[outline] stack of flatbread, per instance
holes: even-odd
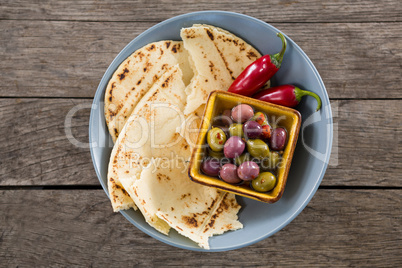
[[[192,182],[188,176],[188,163],[196,138],[204,107],[210,92],[214,90],[226,90],[237,76],[251,63],[261,56],[258,51],[236,36],[222,29],[207,25],[194,25],[181,30],[182,41],[162,41],[149,44],[136,51],[120,65],[108,83],[105,95],[105,116],[109,131],[115,144],[111,154],[108,169],[108,186],[109,194],[114,211],[129,209],[139,209],[148,223],[157,230],[167,235],[171,228],[192,240],[202,247],[208,249],[208,237],[243,227],[236,217],[240,207],[233,194],[224,192]]]

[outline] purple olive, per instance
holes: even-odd
[[[243,131],[246,137],[250,139],[254,139],[259,138],[262,133],[262,126],[258,123],[255,121],[247,121],[243,126]]]
[[[253,109],[250,105],[244,104],[239,104],[232,109],[231,114],[232,117],[235,122],[239,123],[243,123],[252,118],[254,114],[254,110]]]
[[[231,110],[224,110],[222,114],[220,115],[215,116],[212,121],[212,125],[217,126],[223,127],[226,128],[233,123],[233,121],[231,117]]]
[[[285,148],[287,140],[287,133],[285,129],[281,127],[277,128],[275,128],[272,132],[271,137],[269,140],[269,144],[271,149],[277,151],[283,150]]]
[[[240,179],[247,181],[253,180],[254,179],[259,176],[260,170],[258,164],[252,161],[246,161],[238,167],[237,172],[238,175]]]
[[[236,184],[242,181],[238,176],[237,171],[237,166],[233,164],[228,163],[228,164],[223,165],[220,171],[220,178],[224,181],[232,184]]]
[[[243,152],[245,148],[245,143],[240,137],[236,136],[233,136],[229,138],[224,145],[224,153],[225,157],[230,158],[234,158],[241,155]]]
[[[219,175],[220,167],[220,162],[218,159],[214,158],[209,158],[204,160],[201,166],[201,170],[207,175],[212,176],[217,176]]]

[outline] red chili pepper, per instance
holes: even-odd
[[[262,128],[262,132],[261,136],[265,139],[269,139],[271,136],[271,126],[269,125],[263,125]]]
[[[308,95],[314,97],[317,101],[317,105],[316,112],[321,108],[321,101],[320,97],[316,94],[312,92],[304,90],[292,85],[282,85],[280,86],[274,87],[263,90],[252,96],[253,98],[280,105],[290,107],[295,107],[300,101],[303,96]]]
[[[285,37],[280,33],[276,34],[281,38],[282,42],[282,48],[280,52],[276,54],[272,55],[265,55],[255,61],[248,66],[246,68],[234,81],[227,91],[246,96],[251,96],[267,82],[280,68],[287,45]]]

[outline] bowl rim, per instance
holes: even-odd
[[[324,84],[317,70],[312,62],[302,49],[290,38],[280,30],[270,24],[251,16],[235,12],[216,10],[201,11],[191,12],[172,17],[162,21],[152,26],[140,34],[132,40],[119,52],[108,66],[99,83],[92,102],[92,106],[89,121],[89,140],[91,157],[96,174],[101,185],[107,196],[109,197],[107,186],[107,182],[104,182],[100,173],[100,169],[95,160],[94,148],[90,145],[94,142],[92,127],[95,123],[96,116],[94,107],[96,107],[99,98],[100,103],[105,92],[104,84],[109,80],[108,72],[114,72],[115,68],[111,68],[117,63],[118,65],[122,56],[135,42],[151,32],[161,27],[166,24],[176,21],[200,15],[210,16],[209,20],[214,16],[220,17],[223,16],[230,16],[247,20],[278,32],[280,32],[286,37],[287,41],[293,45],[295,49],[307,63],[322,89],[324,98],[330,101]],[[256,243],[273,235],[294,220],[295,217],[299,215],[311,200],[318,188],[324,176],[330,158],[333,140],[333,118],[330,105],[323,108],[326,109],[328,116],[328,130],[329,136],[327,140],[326,149],[327,154],[323,160],[324,164],[317,173],[317,179],[307,196],[295,208],[293,213],[269,232],[262,235],[252,240],[239,244],[222,247],[214,248],[207,250],[202,248],[192,247],[188,245],[180,244],[173,242],[166,237],[158,234],[151,233],[144,227],[131,218],[127,211],[120,211],[121,214],[131,223],[144,233],[162,242],[175,247],[192,251],[215,252],[219,252],[233,250],[245,247]],[[100,110],[103,111],[103,106]]]

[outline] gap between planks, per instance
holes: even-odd
[[[34,21],[47,22],[72,22],[95,23],[160,23],[166,20],[85,20],[63,19],[18,19],[0,18],[0,22],[3,21],[21,21],[21,22],[25,21],[30,22]],[[346,23],[355,24],[361,24],[384,23],[390,23],[388,24],[397,23],[401,23],[402,20],[386,21],[388,20],[380,21],[340,21],[342,22],[334,21],[326,21],[303,21],[302,24],[317,24],[321,23],[330,24]],[[266,23],[271,24],[300,24],[300,22],[294,21],[282,21],[278,22],[276,21],[262,20]],[[188,14],[189,13],[184,13],[180,15]],[[176,17],[175,15],[171,18]],[[193,12],[188,12],[191,13]]]
[[[101,185],[36,185],[10,185],[6,186],[0,186],[0,191],[5,190],[101,190],[103,189]],[[348,185],[336,186],[330,186],[326,185],[324,186],[319,186],[318,190],[402,190],[402,186],[358,186],[354,185],[346,186]]]

